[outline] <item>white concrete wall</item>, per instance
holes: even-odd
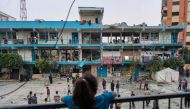
[[[102,21],[100,20],[102,20],[100,16],[98,15],[90,15],[92,16],[86,15],[87,16],[82,15],[81,17],[81,21],[84,20],[88,21],[91,20],[91,23],[95,23],[95,19],[98,18],[100,23],[102,23]]]
[[[103,51],[103,57],[110,56],[121,56],[121,52],[119,51]]]
[[[179,10],[180,6],[178,5],[173,5],[172,8],[172,12],[179,12]]]
[[[18,49],[18,55],[19,53],[22,57],[24,62],[25,61],[32,61],[32,51],[33,50],[24,48],[22,49]]]
[[[61,39],[63,39],[63,44],[69,44],[69,40],[72,40],[72,32],[77,32],[75,31],[64,31],[60,38],[59,38],[59,42],[58,40],[57,44],[62,44]],[[52,41],[48,40],[46,43],[46,41],[38,40],[38,44],[55,44],[56,42],[56,40]],[[60,33],[59,31],[58,36],[59,37]],[[78,39],[80,40],[80,38]],[[81,42],[82,42],[83,41],[81,41]],[[80,41],[79,41],[79,42],[80,42]]]
[[[173,16],[172,18],[172,22],[179,22],[179,16]]]
[[[171,33],[169,32],[161,32],[163,33],[159,33],[159,43],[160,43],[163,44],[161,43],[166,44],[170,44],[171,42]]]
[[[16,38],[19,39],[23,39],[24,40],[24,44],[28,44],[29,42],[28,41],[30,40],[27,40],[31,37],[30,32],[22,31],[18,31],[20,32],[16,32]]]
[[[9,17],[1,15],[0,16],[0,21],[16,21],[16,18]]]

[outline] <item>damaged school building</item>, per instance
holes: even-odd
[[[48,53],[53,55],[52,61],[56,61],[59,65],[59,72],[69,73],[90,72],[99,77],[106,77],[110,74],[124,73],[127,74],[129,73],[138,77],[140,71],[143,70],[143,67],[134,68],[133,64],[135,61],[139,61],[143,64],[144,63],[148,63],[154,55],[160,56],[163,60],[177,55],[177,50],[183,47],[183,41],[178,39],[178,33],[184,30],[184,25],[168,26],[164,26],[160,25],[156,26],[148,26],[145,24],[129,26],[125,23],[121,23],[113,25],[103,25],[102,21],[104,12],[104,8],[96,7],[79,7],[80,21],[68,21],[65,26],[63,34],[61,34],[62,29],[65,22],[63,21],[46,21],[42,20],[32,21],[0,21],[0,36],[1,40],[0,47],[0,53],[17,53],[21,55],[24,61],[25,66],[32,67],[33,73],[38,73],[35,67],[35,62],[40,59],[43,53]],[[131,73],[130,69],[136,69]]]

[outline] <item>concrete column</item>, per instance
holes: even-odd
[[[141,43],[142,32],[140,32],[139,44],[140,43]]]
[[[82,48],[79,48],[79,61],[83,61],[82,58]]]
[[[149,32],[149,38],[148,38],[151,42],[151,32]]]
[[[61,56],[62,58],[61,51],[58,47],[57,51],[58,49],[58,53],[59,61],[61,61]]]
[[[82,32],[80,31],[78,32],[79,38],[79,44],[82,44]]]
[[[102,32],[101,31],[100,40],[101,41],[100,44],[102,44],[102,40],[103,40],[102,36]]]
[[[100,49],[101,53],[101,58],[100,56],[101,59],[102,64],[103,62],[103,47],[101,45]]]

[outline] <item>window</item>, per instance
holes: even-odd
[[[186,32],[186,36],[190,36],[190,32]]]
[[[8,39],[13,40],[11,39],[16,39],[16,33],[14,32],[9,32],[7,33]]]
[[[177,25],[178,25],[178,22],[172,22],[172,26]]]
[[[7,33],[3,32],[1,34],[0,32],[0,37],[1,39],[6,38],[6,34]]]
[[[180,1],[175,1],[174,0],[173,5],[179,5],[180,3]]]
[[[58,36],[58,33],[54,32],[50,32],[52,33],[49,33],[49,40],[53,41],[57,40]]]
[[[149,33],[142,33],[142,38],[141,36],[142,41],[148,41],[149,39]]]
[[[172,16],[179,16],[179,12],[172,12]]]
[[[43,32],[39,33],[40,40],[48,40],[48,33],[46,32]]]
[[[151,33],[151,41],[158,41],[159,39],[159,33]]]

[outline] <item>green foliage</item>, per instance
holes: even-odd
[[[190,50],[187,49],[189,48],[183,48],[179,50],[180,57],[181,55],[183,59],[185,63],[185,64],[189,64],[190,62]]]
[[[163,63],[160,57],[156,56],[154,56],[150,62],[150,63],[145,66],[146,71],[148,71],[150,75],[153,73],[155,73],[163,68]]]
[[[53,55],[48,53],[44,50],[42,50],[41,53],[41,58],[44,60],[49,60],[53,58],[54,56]]]
[[[45,59],[40,60],[36,61],[35,66],[36,64],[37,69],[38,67],[40,71],[44,73],[48,73],[52,71],[50,70],[57,68],[58,64],[55,62],[51,62]]]
[[[176,70],[179,68],[183,67],[185,63],[182,57],[172,57],[164,61],[164,67],[169,67]]]
[[[0,54],[0,68],[16,69],[19,69],[22,65],[23,67],[23,61],[21,56],[17,54],[9,54],[5,53],[7,54]]]

